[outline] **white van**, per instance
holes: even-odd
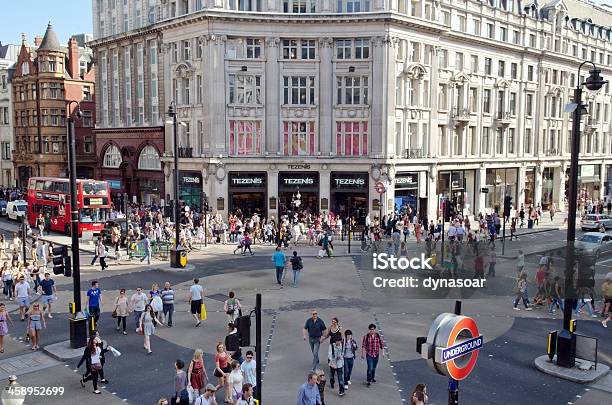
[[[8,202],[6,209],[6,213],[9,219],[16,220],[20,220],[27,215],[27,202],[23,200],[16,200]]]

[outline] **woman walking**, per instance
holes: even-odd
[[[235,294],[233,291],[229,291],[229,299],[224,302],[224,311],[228,317],[228,321],[235,324],[236,319],[240,316],[242,308],[239,299],[235,298]]]
[[[217,389],[224,388],[224,403],[231,403],[231,393],[229,385],[229,373],[231,372],[231,368],[229,362],[231,360],[231,356],[227,352],[223,343],[218,342],[216,347],[215,362],[215,368],[214,375],[218,378]]]
[[[129,311],[129,303],[128,299],[126,295],[126,291],[123,287],[119,293],[115,300],[115,305],[113,311],[115,314],[117,319],[117,323],[116,330],[119,331],[121,326],[124,335],[127,335],[126,328],[126,319],[128,315]]]
[[[101,347],[101,343],[99,343],[96,335],[92,334],[82,357],[77,366],[78,369],[85,361],[86,367],[86,372],[83,376],[80,381],[81,386],[84,387],[86,382],[91,380],[93,384],[94,394],[102,394],[98,389],[98,379],[103,368],[102,363],[102,357],[103,351]],[[108,348],[103,350],[108,351]]]
[[[0,259],[7,258],[6,251],[6,241],[4,235],[5,234],[0,234]]]
[[[201,394],[201,390],[204,388],[208,381],[208,376],[204,366],[203,359],[203,351],[200,349],[196,349],[192,360],[190,363],[188,371],[188,380],[193,389],[195,390],[198,396]]]
[[[150,343],[150,336],[155,333],[155,324],[162,326],[164,325],[157,319],[151,305],[147,304],[140,318],[140,328],[144,335],[144,349],[147,350],[147,354],[150,355],[152,354]]]
[[[163,309],[163,303],[161,297],[161,292],[157,283],[154,283],[151,290],[149,294],[150,296],[150,303],[152,307],[156,317],[161,321],[161,317]]]
[[[27,313],[28,317],[28,329],[30,336],[32,344],[32,350],[36,350],[39,349],[40,333],[39,331],[46,327],[46,322],[42,312],[38,303],[34,303],[32,307]]]
[[[14,277],[12,269],[9,267],[8,262],[4,262],[1,272],[2,280],[3,282],[5,295],[8,295],[9,302],[13,300],[14,284]]]
[[[514,309],[518,311],[519,310],[518,305],[519,301],[522,299],[523,303],[525,307],[525,310],[530,311],[533,309],[530,307],[527,292],[527,273],[521,273],[517,282],[516,297],[514,303]]]
[[[231,363],[231,368],[232,370],[228,378],[228,384],[231,388],[231,394],[232,404],[234,404],[241,398],[242,390],[242,386],[244,378],[241,371],[239,362],[234,359]]]
[[[4,303],[0,303],[0,353],[4,353],[4,346],[3,344],[4,336],[8,335],[8,326],[7,321],[10,321],[12,327],[14,327],[14,324],[10,316],[10,313],[7,311]]]

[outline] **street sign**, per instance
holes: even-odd
[[[487,188],[481,188],[481,192],[487,194],[489,193],[489,189]]]
[[[384,194],[386,191],[386,189],[384,183],[379,181],[379,182],[376,183],[374,187],[376,192],[380,194]]]
[[[436,372],[456,380],[462,380],[468,377],[475,366],[479,351],[483,346],[484,338],[479,332],[475,322],[472,318],[449,313],[443,313],[436,318],[430,328],[426,341],[421,346],[421,357],[430,360],[429,365]]]

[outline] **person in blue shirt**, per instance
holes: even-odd
[[[300,386],[298,393],[296,405],[321,405],[322,403],[317,384],[318,376],[313,372],[309,372],[307,381]]]
[[[278,284],[283,288],[283,276],[286,259],[286,255],[282,252],[280,247],[277,247],[275,252],[272,257],[276,271],[276,279]]]
[[[99,284],[97,280],[91,281],[91,288],[87,292],[87,304],[90,316],[95,320],[93,321],[97,323],[100,315],[100,308],[103,303],[101,292],[99,288]]]

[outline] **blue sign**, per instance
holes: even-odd
[[[111,189],[121,189],[121,181],[119,180],[107,180]]]
[[[442,363],[445,363],[449,361],[457,358],[477,350],[481,349],[483,345],[483,339],[482,335],[450,347],[442,349]]]

